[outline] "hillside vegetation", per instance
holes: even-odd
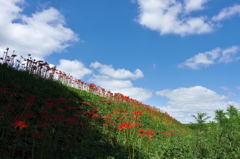
[[[43,69],[47,64],[42,61],[38,62],[30,59],[24,59],[14,62],[14,56],[6,56],[0,59],[0,92],[0,158],[7,159],[54,159],[58,158],[69,159],[133,159],[188,158],[240,158],[239,126],[240,122],[239,112],[234,106],[230,106],[225,114],[222,110],[222,115],[216,116],[218,123],[198,124],[184,125],[179,122],[166,113],[158,109],[119,94],[114,94],[92,84],[87,84],[68,76],[55,68],[51,69],[47,67]],[[59,75],[56,81],[54,75]],[[27,62],[22,66],[22,61]]]

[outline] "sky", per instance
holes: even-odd
[[[88,83],[93,83],[114,93],[121,93],[145,104],[160,108],[182,123],[195,122],[192,116],[199,112],[205,112],[213,118],[209,119],[214,121],[214,111],[220,109],[226,110],[229,104],[240,108],[240,0],[229,0],[225,1],[213,0],[73,0],[69,1],[61,0],[0,0],[0,52],[10,47],[10,52],[14,50],[18,57],[31,54],[33,58],[42,59],[71,75]]]

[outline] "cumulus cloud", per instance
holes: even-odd
[[[203,53],[199,53],[191,58],[187,59],[184,63],[179,64],[178,67],[188,67],[192,69],[198,69],[201,67],[206,67],[213,64],[218,63],[228,63],[239,59],[239,57],[234,56],[239,52],[240,48],[239,46],[232,46],[226,49],[217,48],[210,51],[207,51]]]
[[[118,89],[122,89],[126,88],[133,87],[132,82],[129,80],[123,80],[115,79],[105,75],[95,75],[89,80],[92,82],[104,88],[104,89],[112,91]],[[120,92],[116,92],[114,93],[118,93]]]
[[[140,24],[152,30],[157,31],[162,35],[169,34],[175,34],[183,36],[193,34],[203,34],[213,32],[218,25],[219,27],[218,21],[221,21],[231,17],[237,14],[240,15],[240,5],[238,4],[234,5],[230,7],[224,8],[220,11],[218,15],[213,16],[212,18],[205,15],[201,15],[201,11],[205,10],[208,7],[204,5],[210,0],[185,0],[181,1],[175,0],[137,0],[139,7],[139,15],[137,21]],[[198,12],[197,16],[193,16],[192,12]]]
[[[187,13],[188,12],[199,10],[203,10],[204,9],[203,5],[209,0],[184,0],[185,5],[185,9]]]
[[[107,76],[118,79],[126,79],[130,78],[132,79],[136,79],[144,77],[144,76],[141,70],[140,69],[136,69],[133,73],[128,70],[124,69],[116,69],[116,70],[112,68],[112,65],[105,65],[98,62],[93,62],[95,63],[91,63],[90,67],[93,67],[94,69],[98,69],[99,73],[104,74],[102,75],[107,75]]]
[[[234,57],[233,56],[237,53],[239,52],[240,48],[239,46],[233,46],[224,50],[222,50],[222,55],[219,59],[219,62],[228,63],[233,61],[234,59]],[[236,60],[238,59],[237,57]]]
[[[152,95],[152,94],[151,90],[146,89],[133,86],[132,81],[133,80],[144,77],[144,76],[141,70],[137,69],[133,72],[133,73],[128,70],[124,69],[115,69],[110,65],[105,65],[98,62],[93,62],[95,63],[91,63],[90,67],[92,67],[96,73],[88,80],[100,86],[105,89],[114,93],[120,93],[133,99],[135,99],[139,101],[143,101],[149,99]]]
[[[204,87],[200,86],[193,86],[195,87],[183,88],[178,88],[174,90],[167,89],[161,91],[157,91],[156,94],[162,97],[165,97],[169,99],[165,106],[159,108],[169,113],[172,116],[181,122],[185,123],[192,122],[193,120],[191,116],[191,114],[193,114],[197,112],[206,112],[213,117],[214,115],[214,111],[218,109],[223,109],[225,110],[227,106],[231,104],[236,106],[240,106],[240,103],[236,103],[229,101],[225,100],[229,97],[222,95],[220,95],[213,91]]]
[[[230,18],[231,17],[237,14],[240,15],[240,5],[238,4],[239,5],[230,6],[232,7],[227,7],[221,10],[218,15],[215,16],[211,19],[214,21],[219,21]]]
[[[199,34],[208,33],[213,31],[213,27],[211,23],[208,18],[204,16],[192,17],[184,13],[190,13],[190,12],[204,9],[203,4],[207,2],[207,0],[185,0],[183,4],[179,1],[173,0],[138,0],[139,7],[140,13],[138,18],[138,22],[142,25],[153,30],[160,32],[161,35],[168,34],[177,34],[182,36],[192,34]]]
[[[171,105],[174,107],[179,107],[179,106],[188,108],[191,110],[196,110],[196,107],[198,110],[199,103],[201,103],[201,107],[205,107],[205,109],[212,109],[212,103],[218,101],[220,101],[226,99],[226,97],[224,96],[218,95],[217,93],[210,90],[201,86],[193,86],[195,87],[185,88],[180,88],[173,90],[168,90],[168,89],[156,92],[156,94],[170,99],[170,100],[167,104]]]
[[[126,88],[113,90],[114,93],[121,93],[125,95],[126,96],[130,96],[130,97],[139,101],[144,101],[152,97],[152,91],[147,89],[136,87],[128,87],[130,88]]]
[[[26,56],[31,53],[34,58],[41,59],[55,52],[60,52],[69,47],[72,42],[79,40],[77,35],[69,28],[65,27],[66,23],[63,15],[56,9],[52,7],[43,10],[35,13],[29,16],[22,14],[24,2],[24,0],[9,0],[5,1],[0,1],[0,49],[4,50],[8,47],[14,50],[21,55]]]
[[[82,79],[84,76],[92,73],[92,70],[89,69],[85,67],[83,63],[77,60],[72,61],[63,59],[61,59],[59,60],[60,64],[58,66],[57,64],[57,69],[58,69],[65,72],[66,73],[72,75],[72,76],[77,78],[78,79]]]

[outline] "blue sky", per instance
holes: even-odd
[[[206,112],[213,117],[215,109],[225,109],[230,104],[240,107],[240,28],[240,0],[219,1],[215,0],[120,0],[73,0],[69,1],[57,0],[37,0],[33,1],[27,0],[0,0],[0,50],[4,51],[8,47],[12,50],[16,50],[16,54],[26,56],[30,53],[34,58],[43,59],[65,72],[88,83],[93,83],[110,91],[124,94],[145,104],[157,107],[166,112],[181,122],[186,123],[194,121],[191,115],[197,112]]]

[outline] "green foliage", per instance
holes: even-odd
[[[205,123],[208,118],[207,113],[198,113],[192,117],[198,122],[195,124],[182,124],[177,121],[167,114],[149,106],[143,104],[117,98],[106,98],[84,90],[73,88],[54,80],[41,78],[28,72],[16,70],[4,65],[0,65],[0,158],[13,159],[17,158],[22,159],[34,158],[35,159],[54,159],[58,158],[69,159],[135,159],[144,159],[187,158],[211,158],[215,159],[222,158],[240,158],[240,118],[239,112],[237,108],[230,105],[226,111],[220,110],[215,110],[215,122]]]

